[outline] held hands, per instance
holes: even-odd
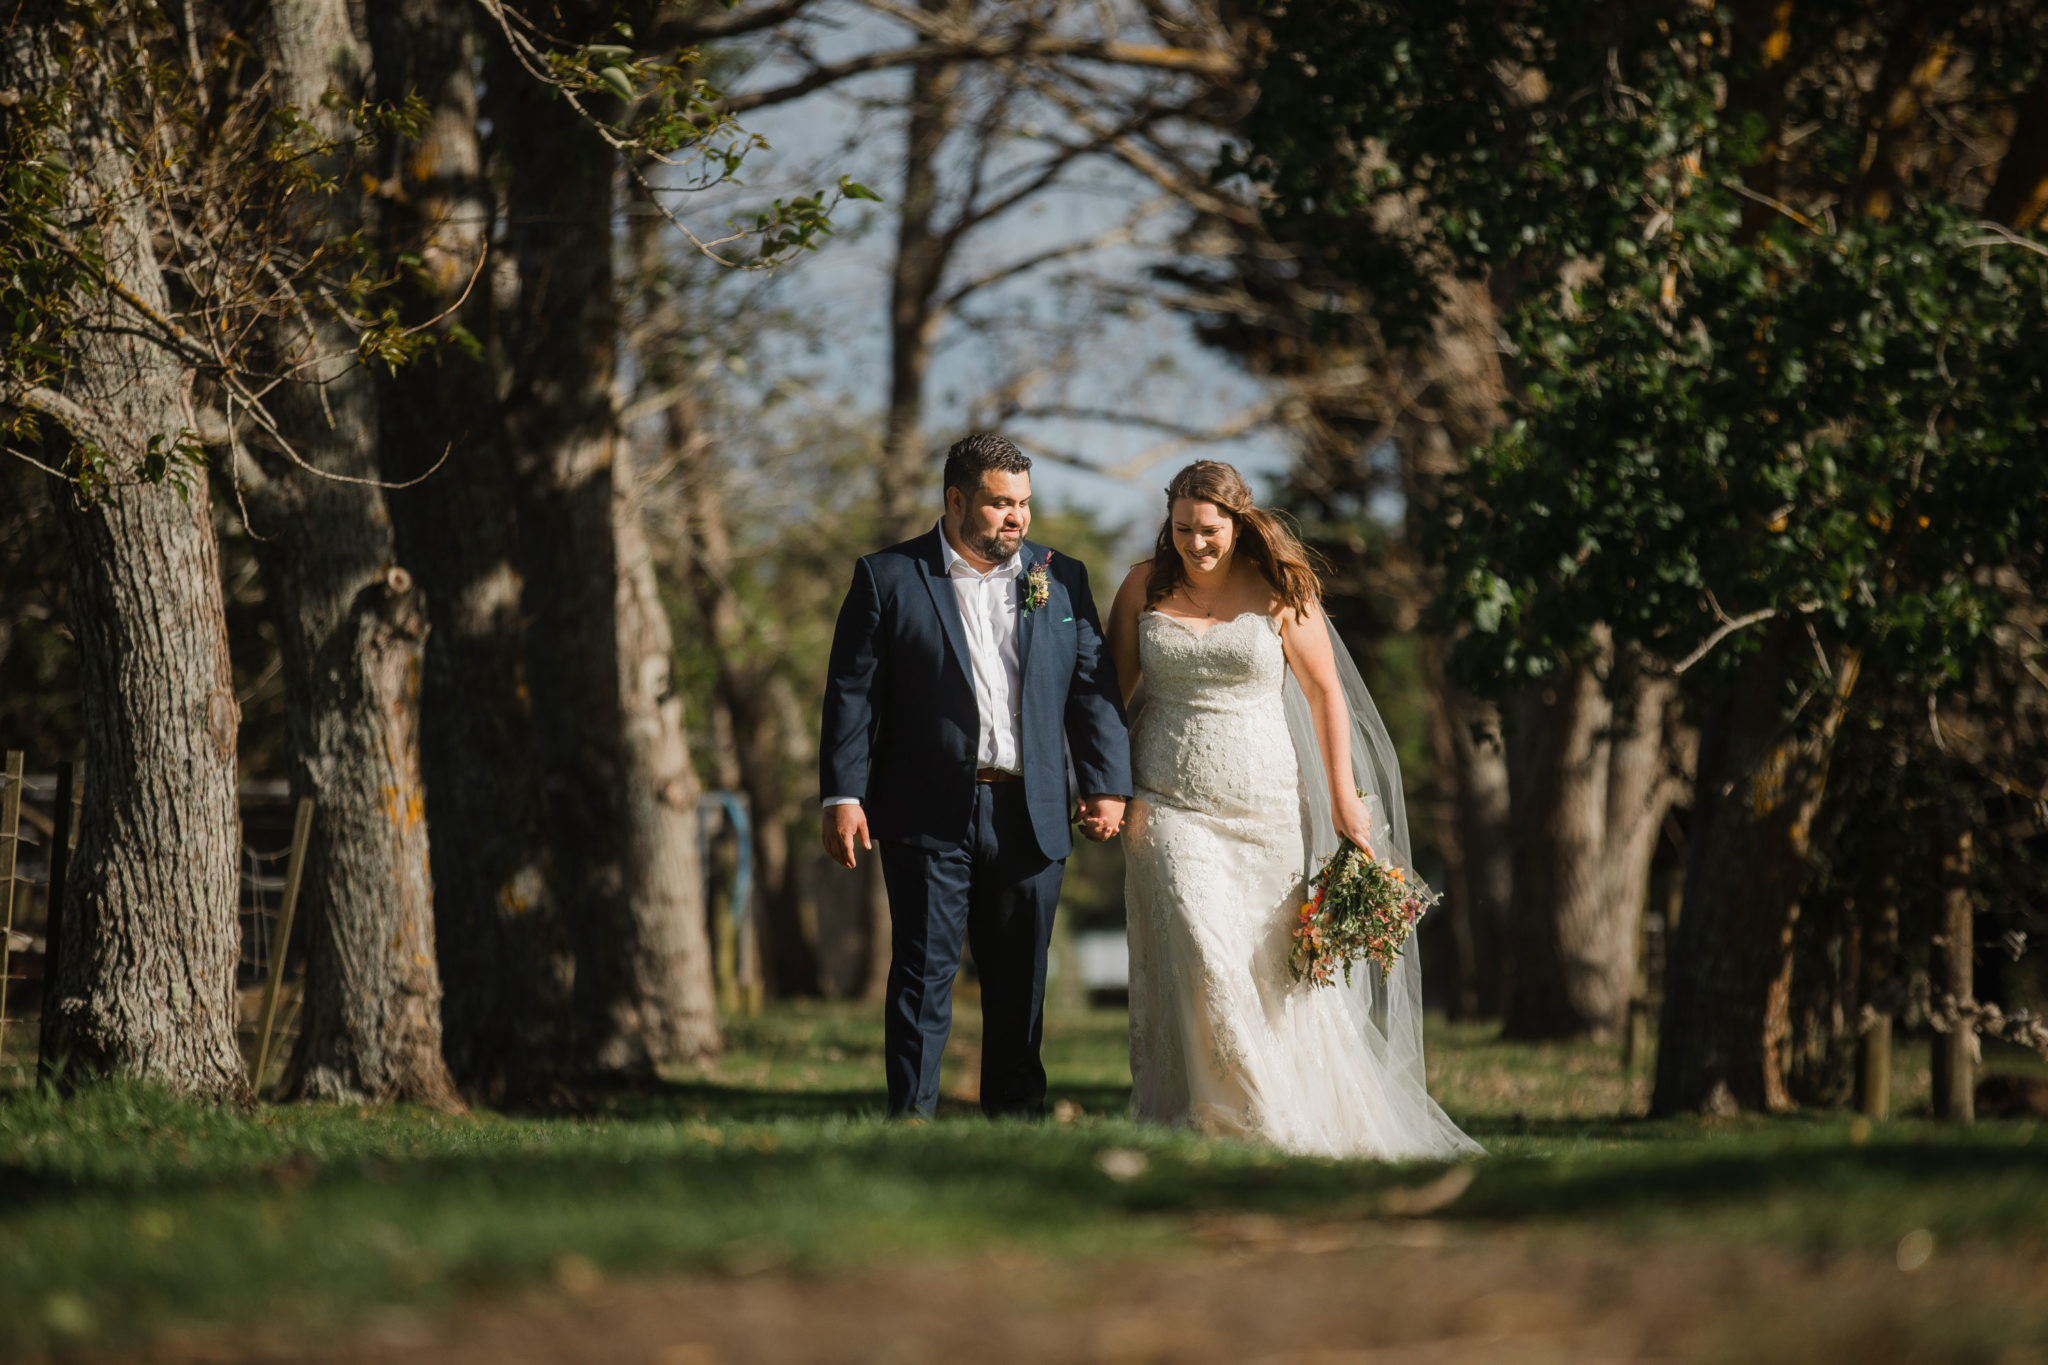
[[[855,841],[864,850],[872,848],[867,820],[863,807],[858,804],[841,804],[828,807],[823,812],[823,843],[828,856],[848,870],[856,867]]]
[[[858,804],[842,804],[825,808],[822,826],[822,840],[827,855],[844,868],[853,869],[857,866],[856,842],[861,850],[871,850],[872,844],[864,809]],[[1119,796],[1092,796],[1082,798],[1077,818],[1087,839],[1102,843],[1123,831],[1126,799]]]
[[[1363,800],[1353,794],[1345,797],[1334,812],[1333,817],[1337,832],[1357,846],[1369,857],[1373,856],[1370,814]]]
[[[1123,831],[1126,799],[1120,796],[1098,795],[1081,798],[1076,818],[1085,836],[1093,842],[1104,842]]]

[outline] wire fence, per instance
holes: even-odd
[[[66,855],[76,847],[81,784],[54,774],[22,773],[18,753],[10,752],[0,770],[0,893],[0,932],[4,932],[4,950],[0,950],[0,1084],[25,1084],[33,1077],[38,1059],[46,981],[50,964],[52,885],[65,871],[56,840],[63,835]],[[253,1080],[258,1057],[261,998],[276,962],[292,833],[291,803],[284,782],[244,782],[240,796],[243,839],[240,855],[238,997],[238,1039]],[[289,946],[264,1083],[274,1084],[295,1039],[303,993],[303,958],[294,944]],[[60,792],[69,786],[70,810],[61,809]]]
[[[0,774],[0,890],[11,889],[0,906],[0,1086],[31,1083],[36,1073],[51,944],[63,935],[51,933],[52,881],[60,883],[77,837],[84,765],[56,774],[24,774],[19,751],[9,751]],[[284,781],[254,780],[240,784],[239,953],[236,977],[238,1042],[256,1093],[267,1093],[281,1081],[297,1038],[304,997],[304,934],[289,928],[292,851],[308,837],[310,810],[301,813]],[[705,792],[696,829],[722,1006],[751,1012],[759,1007],[761,988],[753,909],[760,890],[753,872],[748,807],[743,793]],[[268,1046],[263,1042],[266,1010],[271,1016]]]

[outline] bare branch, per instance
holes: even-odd
[[[1822,224],[1794,209],[1782,201],[1760,193],[1732,178],[1723,182],[1725,186],[1743,197],[1771,208],[1818,235],[1823,232]]]
[[[728,39],[770,28],[797,17],[812,4],[814,0],[778,0],[754,10],[696,19],[669,18],[655,26],[650,36],[651,44],[657,48],[692,46],[706,42]]]
[[[0,403],[37,413],[54,422],[78,440],[104,448],[111,443],[100,423],[83,407],[64,395],[40,386],[19,388],[11,386],[0,394]]]
[[[68,482],[70,477],[63,472],[10,445],[1,447],[5,453],[26,463],[48,474]]]
[[[1250,226],[1259,222],[1256,208],[1212,193],[1204,182],[1176,172],[1161,157],[1141,146],[1125,131],[1108,129],[1086,104],[1054,83],[1029,75],[1024,78],[1050,99],[1062,106],[1081,126],[1098,135],[1102,145],[1115,152],[1124,163],[1182,201],[1202,211],[1234,223]]]
[[[1052,459],[1119,481],[1129,480],[1151,466],[1194,446],[1236,439],[1270,419],[1284,400],[1281,395],[1261,400],[1239,411],[1214,428],[1204,429],[1184,428],[1168,439],[1147,448],[1131,458],[1115,465],[1104,465],[1035,442],[1019,441]],[[1128,418],[1117,414],[1104,414],[1104,420],[1119,420],[1171,430],[1166,424],[1141,417]]]
[[[1779,613],[1776,608],[1766,608],[1734,618],[1722,617],[1722,623],[1700,645],[1674,666],[1673,673],[1681,675],[1705,658],[1719,643],[1737,631],[1753,624],[1776,617]]]
[[[971,295],[1001,282],[1029,272],[1053,261],[1136,240],[1136,220],[1114,227],[1092,237],[1067,243],[1017,260],[962,283],[945,295],[939,303],[940,309],[950,312]],[[1136,217],[1149,216],[1150,206]]]
[[[929,61],[961,62],[1061,58],[1203,76],[1212,80],[1226,80],[1238,75],[1238,62],[1227,53],[1099,40],[1025,36],[1015,38],[993,37],[940,42],[925,42],[867,53],[817,67],[792,82],[766,90],[730,96],[715,105],[720,114],[731,115],[790,101],[854,76]],[[488,8],[497,6],[499,0],[481,0]]]
[[[2030,237],[2014,232],[2000,224],[1989,221],[1982,221],[1977,226],[1991,236],[1970,240],[1962,244],[1967,247],[1979,247],[2003,244],[2017,246],[2037,254],[2048,255],[2048,246]]]

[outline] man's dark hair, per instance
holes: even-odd
[[[949,449],[944,466],[944,488],[960,488],[969,498],[980,489],[984,474],[993,471],[1016,474],[1030,472],[1032,462],[1013,442],[997,433],[977,432],[962,438]]]

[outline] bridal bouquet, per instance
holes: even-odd
[[[1389,973],[1422,914],[1442,898],[1417,879],[1411,884],[1402,868],[1372,857],[1347,839],[1311,882],[1312,898],[1301,906],[1288,962],[1294,979],[1316,986],[1331,984],[1340,967],[1348,987],[1355,962],[1367,958]]]

